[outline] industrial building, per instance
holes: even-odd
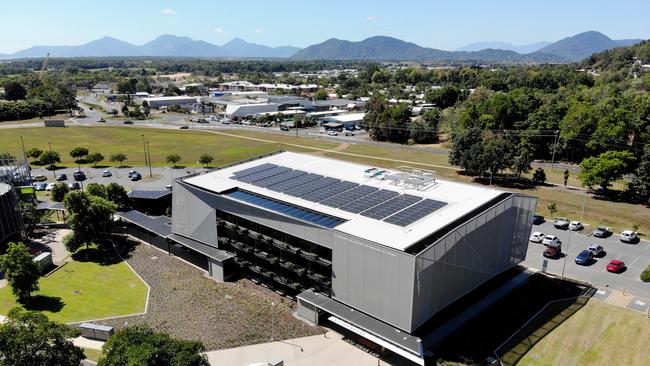
[[[423,364],[426,347],[418,332],[435,314],[492,278],[524,260],[537,198],[494,189],[440,180],[431,172],[405,167],[395,170],[382,170],[326,158],[288,152],[279,152],[224,167],[205,173],[177,179],[173,185],[171,229],[167,229],[166,243],[184,247],[203,257],[204,268],[217,280],[226,280],[234,276],[246,276],[298,301],[298,315],[312,322],[330,321],[358,334],[418,364]]]
[[[148,103],[149,107],[155,109],[170,106],[174,106],[189,107],[197,103],[197,97],[179,96],[164,96],[160,97],[152,97],[140,98],[136,100],[141,103],[146,102]]]

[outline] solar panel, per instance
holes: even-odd
[[[263,179],[256,181],[251,184],[261,187],[267,187],[284,181],[293,179],[302,175],[306,175],[306,172],[297,170],[292,170],[282,173]]]
[[[341,181],[330,177],[323,177],[313,181],[286,191],[284,192],[287,194],[296,197],[300,197],[312,192],[334,184]]]
[[[412,195],[404,194],[382,203],[367,210],[362,212],[361,215],[374,219],[381,220],[416,203],[422,200],[422,198]]]
[[[398,195],[398,193],[393,191],[387,190],[380,190],[360,198],[356,200],[339,207],[341,209],[353,213],[359,213],[370,208],[390,199]]]
[[[234,173],[232,174],[236,177],[241,177],[259,172],[273,168],[278,166],[277,165],[268,163],[266,163],[261,165],[242,170]]]
[[[318,202],[332,196],[348,190],[358,186],[358,184],[346,181],[340,181],[333,184],[311,192],[301,197],[302,198],[314,202]]]
[[[299,176],[295,178],[283,181],[267,187],[267,188],[277,192],[284,192],[303,185],[324,177],[321,175],[310,173],[306,173],[306,174]]]
[[[289,168],[277,166],[276,167],[266,170],[241,177],[235,177],[236,180],[247,183],[252,183],[272,176],[286,172],[292,170]]]
[[[409,225],[428,215],[445,206],[445,202],[438,201],[430,199],[426,199],[415,204],[383,220],[386,221],[385,222],[404,227]]]
[[[362,185],[336,195],[330,197],[325,199],[319,203],[332,207],[336,208],[344,205],[359,198],[374,192],[378,190],[378,188]]]

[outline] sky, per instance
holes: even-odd
[[[304,47],[333,38],[357,41],[376,35],[392,36],[428,47],[450,50],[478,41],[504,41],[518,45],[544,41],[555,41],[587,30],[597,30],[614,39],[631,38],[650,38],[650,0],[399,0],[123,0],[98,1],[94,0],[44,0],[18,1],[2,0],[0,7],[0,53],[10,53],[35,45],[71,45],[82,44],[104,36],[110,36],[135,44],[143,44],[163,34],[186,36],[221,45],[237,36],[250,42],[274,46],[289,45]]]

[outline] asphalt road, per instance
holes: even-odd
[[[548,259],[548,265],[547,272],[561,276],[564,267],[564,273],[566,277],[588,282],[603,288],[611,288],[621,291],[625,290],[634,295],[649,298],[650,294],[650,283],[645,283],[640,280],[640,274],[650,263],[650,241],[641,241],[635,244],[628,244],[619,241],[618,232],[607,238],[597,238],[590,235],[594,228],[587,227],[581,232],[555,229],[549,220],[540,225],[533,225],[532,232],[539,231],[547,235],[555,235],[562,241],[562,251],[566,254],[558,259]],[[576,256],[583,250],[587,249],[592,244],[602,245],[606,253],[603,257],[597,258],[588,266],[577,265],[574,261]],[[542,270],[544,258],[542,254],[545,248],[544,244],[529,243],[527,258],[522,264],[528,267]],[[611,259],[622,260],[627,265],[627,270],[620,274],[606,272],[606,266]]]

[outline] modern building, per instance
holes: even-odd
[[[9,241],[21,237],[23,229],[23,222],[19,208],[18,199],[16,193],[11,185],[4,183],[0,183],[0,250],[3,250],[4,246]]]
[[[189,107],[196,103],[197,103],[197,97],[179,96],[164,96],[162,97],[152,97],[140,98],[136,101],[143,103],[142,102],[146,101],[150,108],[158,108],[170,106],[174,105],[184,107]]]
[[[299,315],[315,324],[325,320],[335,323],[419,364],[423,364],[425,345],[418,332],[435,314],[492,278],[524,260],[537,198],[490,188],[438,180],[433,172],[414,169],[382,170],[326,158],[288,152],[279,152],[228,166],[202,174],[177,179],[173,185],[171,233],[166,239],[204,256],[209,274],[221,281],[233,276],[246,276],[263,283],[280,293],[297,298]]]
[[[320,125],[326,128],[331,128],[331,126],[339,126],[333,129],[345,129],[352,130],[357,128],[361,128],[366,113],[350,113],[348,114],[344,114],[331,116],[327,116],[319,118]]]

